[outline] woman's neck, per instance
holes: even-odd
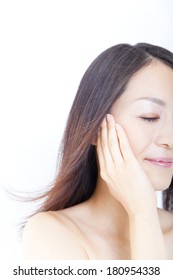
[[[127,213],[120,203],[112,196],[107,186],[101,178],[102,177],[98,177],[96,188],[92,196],[87,202],[88,205],[91,211],[92,217],[93,217],[96,222],[98,227],[100,227],[100,230],[104,230],[108,231],[113,234],[118,235],[122,237],[122,239],[129,240],[129,219]]]

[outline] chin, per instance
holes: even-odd
[[[164,191],[169,188],[170,185],[172,180],[172,177],[171,180],[168,180],[163,182],[163,180],[158,181],[160,182],[156,181],[158,182],[154,181],[154,183],[152,179],[151,182],[155,191]],[[159,179],[158,177],[157,179]]]
[[[172,170],[164,169],[155,170],[155,165],[154,168],[148,168],[148,166],[144,165],[143,164],[143,168],[151,183],[155,191],[163,191],[169,188],[170,185],[173,177],[172,172]]]

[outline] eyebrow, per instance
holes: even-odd
[[[134,101],[141,100],[147,100],[153,102],[162,106],[166,106],[166,104],[163,100],[152,97],[144,97],[142,98],[137,99]]]

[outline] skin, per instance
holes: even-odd
[[[24,230],[23,239],[23,245],[24,257],[30,259],[173,259],[173,215],[165,210],[157,209],[155,190],[165,190],[169,185],[173,174],[173,167],[165,168],[154,165],[144,159],[148,157],[173,157],[173,100],[172,96],[173,88],[173,70],[155,59],[152,64],[138,71],[130,81],[127,88],[123,94],[112,107],[110,115],[106,116],[100,128],[97,139],[96,145],[99,174],[95,192],[89,200],[76,206],[59,211],[52,211],[37,214],[29,220]],[[163,106],[146,99],[136,100],[145,97],[161,99],[166,104]],[[145,118],[157,118],[152,122],[142,119]]]

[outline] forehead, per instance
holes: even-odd
[[[168,103],[171,99],[173,103],[173,69],[161,62],[157,60],[154,60],[151,64],[139,70],[130,80],[127,85],[126,89],[119,99],[124,102],[128,102],[145,97],[150,97],[163,99]]]

